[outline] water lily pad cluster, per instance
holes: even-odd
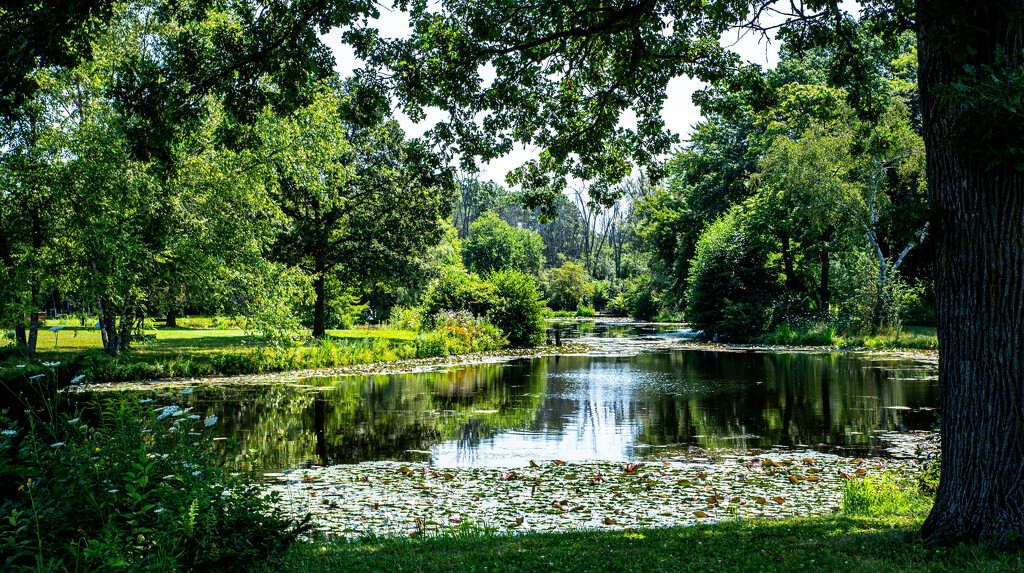
[[[617,529],[681,525],[733,519],[782,518],[827,514],[839,509],[844,482],[885,471],[908,480],[920,469],[915,459],[852,459],[809,451],[775,450],[753,455],[716,454],[716,461],[672,460],[650,463],[568,463],[556,460],[515,468],[440,468],[391,462],[375,462],[297,470],[282,474],[269,474],[269,489],[281,493],[283,510],[294,516],[312,512],[317,528],[327,536],[401,535],[414,536],[468,527],[496,531],[551,531],[586,528]]]

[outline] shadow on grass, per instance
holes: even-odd
[[[601,572],[664,571],[848,571],[855,572],[898,571],[1024,571],[1024,560],[1020,554],[1005,554],[985,547],[963,546],[948,548],[923,546],[918,536],[921,518],[826,517],[785,521],[733,522],[702,526],[608,532],[586,531],[552,534],[501,535],[497,534],[469,534],[421,539],[396,538],[343,542],[321,542],[297,545],[277,571],[484,571],[493,572],[588,571]]]

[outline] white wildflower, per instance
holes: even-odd
[[[86,377],[84,374],[80,374],[72,379],[70,382],[72,384],[77,384],[81,382]]]
[[[42,365],[49,367],[55,367],[60,365],[62,363],[59,361],[55,361],[51,362],[43,362]]]
[[[51,447],[59,447],[65,445],[65,442],[56,442],[52,444],[51,443]]]
[[[215,415],[209,415],[204,419],[204,423],[206,427],[209,427],[214,425],[218,421],[218,417]]]
[[[188,415],[189,419],[195,420],[199,420],[201,417],[201,416],[193,414],[194,415]]]
[[[147,398],[139,401],[140,405],[141,404],[149,403],[155,401],[152,399]]]
[[[17,365],[17,368],[24,368],[27,366],[24,364],[21,364]]]
[[[81,419],[77,417],[76,418],[69,420],[68,421],[69,424],[73,424],[78,422]]]
[[[170,416],[174,415],[175,416],[180,415],[181,411],[180,407],[172,405],[161,408],[156,409],[158,410],[162,410],[157,419],[163,419]]]
[[[0,432],[0,434],[7,436],[13,436],[18,434],[17,430],[7,429]]]
[[[30,376],[29,379],[35,379],[46,376],[45,374],[36,374],[38,375]]]
[[[193,392],[193,388],[186,388],[178,392],[178,394],[183,395],[191,394]]]
[[[115,494],[119,492],[119,489],[115,488],[111,489],[109,489],[108,492],[109,493]]]

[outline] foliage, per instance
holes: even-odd
[[[899,476],[894,472],[876,473],[861,479],[850,479],[843,490],[843,511],[849,514],[860,515],[926,515],[933,502],[919,491],[916,480]]]
[[[658,313],[659,304],[655,295],[653,282],[648,275],[644,275],[633,281],[631,281],[630,288],[627,294],[628,298],[628,307],[629,315],[636,320],[645,321],[651,321]]]
[[[487,212],[472,223],[469,227],[469,233],[463,244],[463,262],[470,271],[485,274],[493,271],[511,269],[535,275],[540,272],[543,262],[543,242],[537,232],[512,227],[492,212]]]
[[[127,398],[99,401],[74,416],[58,413],[53,402],[34,409],[22,427],[0,416],[5,428],[0,437],[0,456],[4,461],[0,487],[5,495],[0,507],[0,543],[8,571],[77,568],[90,570],[127,567],[158,571],[175,569],[242,570],[252,569],[286,549],[308,525],[285,518],[275,506],[274,495],[263,495],[252,474],[233,475],[226,465],[237,453],[223,442],[212,441],[211,429],[217,422],[216,417],[201,419],[176,406],[153,409]]]
[[[763,247],[747,236],[742,218],[737,210],[733,210],[704,230],[697,244],[696,253],[692,262],[687,293],[687,321],[710,337],[716,334],[724,340],[745,340],[767,327],[768,309],[775,287],[766,267],[766,254]]]
[[[420,333],[416,339],[416,357],[444,356],[494,350],[507,345],[506,335],[502,333],[501,329],[486,318],[476,316],[465,310],[440,312],[433,318],[434,327],[431,331]]]
[[[594,288],[589,279],[589,275],[583,267],[573,262],[565,262],[562,266],[549,269],[544,273],[545,291],[550,306],[556,310],[563,310],[576,309],[581,303],[590,304],[590,300],[594,295]]]
[[[325,331],[326,280],[329,274],[339,275],[348,284],[382,279],[404,269],[431,244],[440,241],[451,206],[449,194],[453,187],[448,170],[442,166],[441,160],[417,140],[406,140],[396,121],[387,117],[387,102],[374,91],[350,81],[338,87],[321,91],[315,100],[286,120],[270,119],[267,129],[270,149],[278,151],[274,162],[281,179],[272,194],[284,215],[273,248],[274,259],[300,268],[311,275],[315,293],[312,336],[321,337]]]
[[[401,307],[392,310],[391,315],[387,323],[390,328],[417,332],[421,330],[423,321],[423,309],[418,307]]]
[[[543,303],[540,299],[535,278],[527,274],[514,270],[496,271],[487,277],[488,282],[493,285],[497,304],[489,311],[488,318],[505,333],[510,344],[514,346],[535,346],[544,343],[544,326],[542,320]]]
[[[480,279],[478,275],[471,273],[460,267],[452,267],[442,270],[441,275],[431,283],[426,292],[423,299],[424,316],[429,322],[441,312],[445,310],[467,310],[476,316],[486,315],[495,305],[496,301],[493,286]]]

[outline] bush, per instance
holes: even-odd
[[[0,414],[0,491],[4,493],[0,508],[0,554],[5,556],[5,571],[135,568],[149,570],[244,570],[257,568],[282,552],[308,527],[308,520],[292,521],[275,508],[275,494],[263,495],[252,474],[233,475],[223,464],[238,452],[229,444],[212,440],[211,429],[217,422],[215,417],[202,418],[176,406],[153,409],[130,397],[100,401],[76,415],[57,414],[53,403],[34,410],[23,428]]]
[[[545,274],[548,303],[556,310],[575,310],[581,301],[590,301],[594,293],[594,287],[590,284],[588,272],[580,265],[570,262],[566,262],[559,268],[551,268]]]
[[[464,269],[455,267],[443,270],[440,277],[434,280],[428,288],[423,301],[424,316],[429,323],[440,313],[446,310],[452,311],[467,310],[475,316],[485,316],[496,304],[496,296],[492,285],[479,279],[477,275],[468,273]]]
[[[509,343],[515,346],[534,346],[544,342],[544,326],[542,321],[543,305],[540,299],[535,280],[530,276],[517,271],[502,271],[491,274],[488,279],[493,286],[498,302],[489,314],[491,321],[507,335]]]
[[[398,307],[393,309],[387,324],[389,328],[400,330],[408,330],[418,332],[422,327],[424,309],[417,307]]]
[[[475,317],[467,311],[443,311],[435,317],[433,331],[420,334],[416,340],[418,357],[430,357],[492,350],[504,347],[507,341],[500,329],[485,318]]]
[[[687,293],[687,320],[697,329],[704,331],[706,336],[716,333],[726,340],[744,341],[764,331],[769,321],[769,305],[777,288],[766,268],[766,250],[746,235],[739,212],[734,209],[705,229],[698,240],[690,268]]]
[[[641,278],[633,283],[628,294],[628,305],[629,315],[636,320],[643,321],[651,321],[658,313],[659,305],[653,292],[653,285],[649,275],[643,275]]]

